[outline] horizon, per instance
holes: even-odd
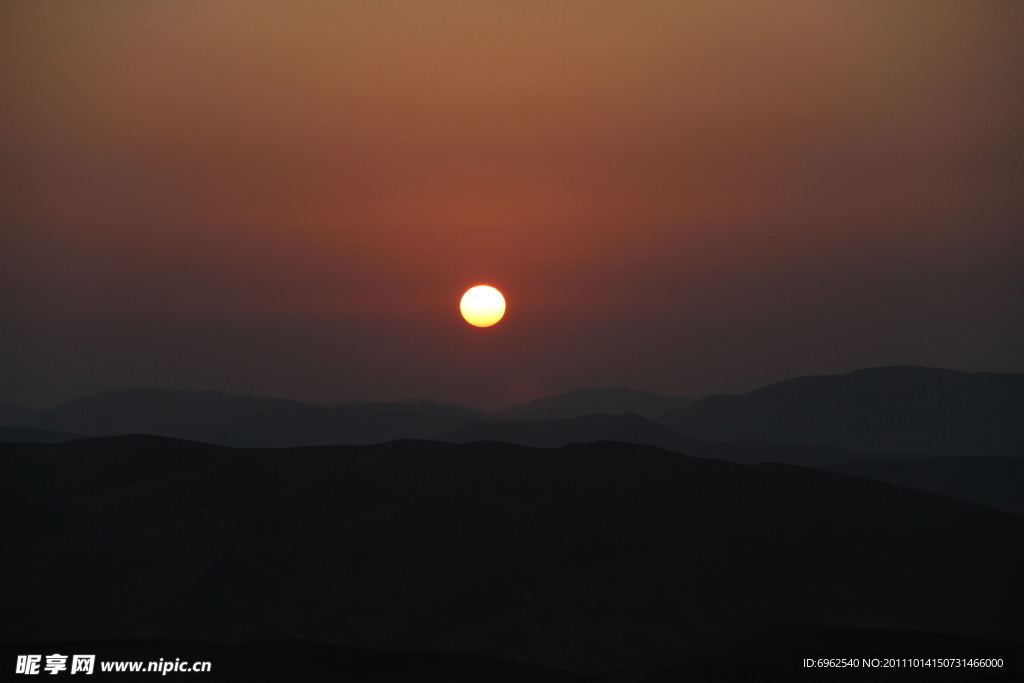
[[[380,399],[350,398],[319,400],[309,400],[292,396],[245,393],[239,393],[216,388],[187,389],[152,386],[134,386],[106,389],[77,396],[61,402],[45,406],[5,403],[0,406],[38,410],[49,410],[79,400],[103,394],[139,391],[162,391],[176,393],[213,393],[242,398],[279,399],[315,405],[340,405],[352,403],[381,403],[385,404],[412,403],[434,403],[470,409],[486,414],[499,413],[512,408],[544,400],[583,391],[596,391],[619,390],[650,394],[667,398],[679,398],[697,401],[710,397],[730,395],[743,395],[762,388],[791,380],[812,377],[837,377],[865,371],[904,368],[915,368],[971,374],[1024,374],[1020,373],[1007,373],[984,370],[962,370],[954,368],[914,365],[894,365],[857,368],[849,372],[793,376],[753,387],[746,391],[710,394],[703,396],[686,396],[667,394],[617,385],[578,387],[553,394],[546,394],[496,408],[485,408],[470,404],[432,397],[405,397]]]

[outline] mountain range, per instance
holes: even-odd
[[[46,410],[0,406],[0,653],[84,642],[112,659],[141,659],[158,651],[220,661],[216,680],[294,680],[299,656],[302,680],[416,681],[588,681],[599,683],[838,679],[793,667],[796,652],[1005,652],[1024,661],[1024,444],[1021,375],[897,367],[790,380],[740,395],[689,399],[618,388],[581,389],[491,413],[430,400],[309,403],[290,399],[148,389],[104,392]],[[922,672],[888,672],[891,681],[923,681]],[[871,671],[846,672],[844,681],[876,680]],[[974,672],[946,672],[944,680],[975,680]]]
[[[1019,470],[1024,454],[1024,439],[1017,438],[1024,420],[1017,391],[1022,375],[960,372],[923,368],[896,367],[865,370],[838,376],[797,378],[738,396],[716,396],[698,401],[619,388],[577,390],[488,414],[466,406],[422,399],[391,402],[353,401],[319,404],[269,397],[237,396],[214,391],[190,392],[149,389],[103,392],[44,411],[8,406],[0,410],[0,442],[59,443],[87,436],[132,433],[146,433],[243,448],[279,448],[343,444],[364,445],[403,439],[428,439],[453,443],[498,441],[540,448],[556,448],[572,443],[614,441],[654,446],[682,454],[746,464],[771,462],[822,468],[926,490],[1020,514]],[[941,443],[927,435],[938,419],[952,439]],[[907,445],[908,451],[878,453],[869,446],[883,443]],[[952,460],[934,457],[952,449],[954,443],[971,455]],[[922,443],[935,447],[935,452],[921,452]],[[837,442],[865,447],[861,452]],[[679,430],[703,435],[698,439]]]
[[[804,451],[775,449],[788,462],[819,465],[862,459],[849,453],[885,455],[888,460],[914,455],[973,455],[1008,447],[1018,452],[1024,441],[1024,375],[1009,373],[971,373],[923,367],[892,367],[861,370],[842,375],[802,377],[773,384],[745,394],[713,396],[697,400],[619,388],[582,389],[522,404],[490,414],[461,405],[425,400],[386,402],[356,401],[315,404],[288,399],[232,395],[213,391],[194,392],[142,389],[103,392],[42,411],[10,406],[0,408],[0,428],[17,428],[89,436],[143,433],[243,447],[272,447],[378,443],[404,438],[462,440],[510,440],[537,446],[555,446],[581,440],[610,439],[652,444],[686,452],[705,442],[801,444]],[[756,462],[759,456],[732,448],[733,459]],[[57,436],[22,432],[22,438],[57,440]],[[594,416],[630,416],[634,418],[616,420]],[[14,441],[14,434],[0,432],[0,438]],[[637,416],[661,427],[635,420]]]

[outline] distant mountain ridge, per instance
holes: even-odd
[[[447,415],[396,408],[391,403],[380,406],[358,403],[333,407],[312,407],[289,410],[268,410],[246,414],[224,422],[211,429],[193,434],[188,437],[203,442],[241,447],[278,448],[340,444],[355,445],[379,444],[400,439],[430,439],[439,434],[470,423],[471,419],[458,415]]]
[[[842,375],[800,377],[769,385],[745,394],[711,396],[661,416],[658,422],[682,434],[706,441],[757,441],[818,444],[876,454],[899,453],[925,453],[945,455],[974,455],[1012,441],[1024,441],[1024,373],[973,373],[913,366],[861,369]]]
[[[237,395],[216,391],[185,391],[140,388],[105,392],[77,399],[48,410],[32,410],[7,407],[6,414],[15,416],[4,425],[7,429],[21,428],[19,436],[27,440],[54,441],[54,434],[101,436],[136,433],[207,441],[224,445],[276,447],[341,443],[378,443],[399,438],[426,438],[440,431],[451,429],[472,419],[481,419],[484,414],[469,407],[429,400],[407,400],[395,402],[352,401],[318,404],[283,398]],[[38,439],[26,430],[40,430]]]
[[[544,419],[566,419],[594,414],[646,413],[651,418],[673,407],[690,403],[690,399],[619,388],[583,389],[534,401],[491,414],[462,405],[426,399],[402,400],[390,402],[360,400],[314,403],[280,398],[236,395],[215,391],[182,391],[142,388],[104,392],[75,400],[47,410],[34,410],[8,406],[0,415],[0,426],[90,436],[143,433],[242,447],[281,447],[315,445],[380,443],[405,438],[433,438],[469,423],[513,420],[517,416],[552,416]],[[40,435],[39,441],[53,441]],[[652,429],[668,431],[652,424]],[[32,433],[21,432],[27,439]]]
[[[12,405],[0,405],[0,427],[17,426],[19,423],[29,419],[42,411],[41,410]]]
[[[677,396],[670,396],[618,387],[582,388],[558,395],[537,399],[490,414],[491,419],[503,421],[530,421],[572,418],[592,414],[620,415],[630,413],[653,419],[673,409],[693,404],[695,399]]]
[[[195,392],[142,389],[106,392],[79,399],[45,411],[5,406],[0,412],[0,427],[94,436],[145,433],[243,447],[272,447],[380,443],[403,438],[436,439],[460,442],[471,440],[503,440],[535,446],[555,447],[578,441],[614,440],[655,445],[672,450],[740,462],[764,462],[768,452],[775,461],[814,466],[861,460],[858,452],[893,459],[933,455],[1024,454],[1024,374],[963,372],[919,367],[862,369],[845,375],[801,377],[763,387],[747,394],[714,396],[697,400],[613,387],[582,389],[525,403],[490,414],[461,405],[425,400],[314,403],[278,398],[233,395],[215,391]],[[22,431],[27,440],[51,441],[58,437]],[[712,448],[708,443],[731,444]]]
[[[401,412],[442,416],[447,417],[460,417],[476,419],[480,419],[487,415],[486,412],[460,404],[429,399],[401,399],[391,402],[363,400],[340,401],[321,404],[311,403],[305,405],[314,409],[338,407],[389,412]]]
[[[156,409],[142,400],[132,403],[133,412],[80,413],[70,409],[84,402],[91,411],[99,401],[79,401],[36,419],[36,423],[78,426],[85,433],[75,434],[20,427],[0,428],[0,441],[54,443],[89,436],[104,436],[119,433],[147,433],[242,448],[279,448],[343,444],[366,445],[402,439],[431,439],[448,442],[501,441],[539,448],[556,448],[572,443],[615,441],[656,446],[680,453],[747,464],[774,462],[814,467],[875,459],[852,450],[813,445],[757,442],[714,443],[686,437],[650,419],[634,414],[592,414],[568,418],[513,422],[487,419],[486,415],[461,406],[422,401],[382,402],[356,401],[321,404],[286,403],[270,408],[278,400],[203,393],[195,404],[188,403],[194,396],[171,393],[171,402],[163,391],[126,391],[127,396],[116,396],[115,407],[140,395],[160,398]],[[161,413],[159,406],[183,402],[188,409]],[[919,456],[889,456],[893,459],[923,459]],[[191,419],[197,413],[202,420]]]
[[[61,432],[70,432],[95,436],[129,433],[145,433],[166,436],[182,437],[209,429],[223,421],[254,412],[276,408],[293,409],[305,406],[302,402],[289,399],[238,395],[217,391],[181,391],[146,388],[108,391],[80,398],[44,411],[39,411],[24,420],[8,425]]]

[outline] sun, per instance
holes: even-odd
[[[471,288],[465,292],[460,303],[460,308],[463,318],[472,325],[479,327],[490,327],[502,319],[506,309],[505,299],[499,291],[493,287],[485,285],[480,285]]]

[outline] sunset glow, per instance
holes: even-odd
[[[558,3],[158,2],[47,3],[1,2],[0,200],[0,405],[49,406],[115,387],[205,388],[324,401],[424,396],[493,409],[579,387],[616,385],[686,396],[741,392],[794,376],[904,363],[971,370],[1024,372],[1024,192],[1024,53],[1020,36],[1024,3]],[[490,334],[473,334],[456,315],[461,293],[477,284],[501,285],[515,315]]]

